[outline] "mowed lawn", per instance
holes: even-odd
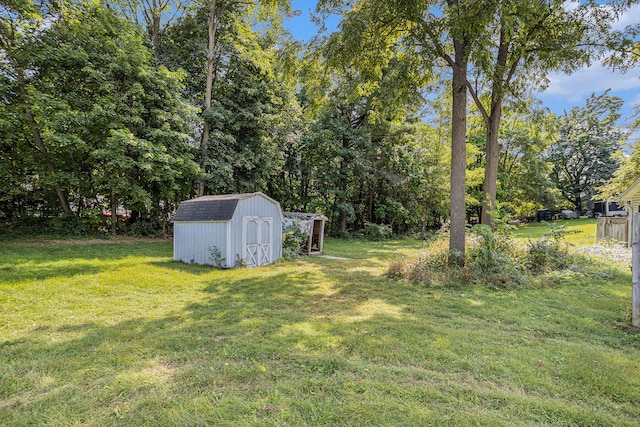
[[[391,260],[419,255],[423,249],[420,241],[350,242],[328,240],[325,253],[353,259],[347,261],[312,257],[261,268],[224,271],[172,262],[172,242],[0,242],[0,425],[176,426],[180,425],[333,426],[360,425],[455,426],[481,425],[640,426],[640,333],[630,328],[631,278],[628,266],[603,266],[597,273],[552,276],[547,285],[509,291],[490,290],[479,284],[427,287],[383,276]]]
[[[525,225],[516,229],[513,233],[515,238],[536,239],[548,235],[551,231],[551,227],[562,227],[569,232],[564,238],[572,245],[582,246],[595,244],[597,218],[589,218],[589,219],[567,220],[554,221],[549,223],[545,222],[533,223]]]

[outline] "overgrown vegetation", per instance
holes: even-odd
[[[543,281],[542,274],[578,268],[585,274],[592,273],[600,267],[587,258],[578,256],[570,252],[566,237],[577,230],[567,230],[566,225],[547,224],[547,233],[541,237],[527,240],[526,244],[513,238],[511,231],[503,226],[493,232],[489,226],[479,225],[470,230],[468,241],[469,250],[466,264],[462,267],[452,261],[445,244],[446,236],[441,235],[425,249],[424,253],[416,261],[396,261],[391,264],[387,274],[391,277],[403,278],[416,283],[422,282],[431,285],[455,282],[477,283],[502,288],[512,288]]]
[[[293,222],[283,230],[282,241],[282,258],[290,261],[298,258],[302,247],[308,238],[308,236],[300,227],[296,222]]]
[[[225,265],[226,261],[226,258],[222,256],[222,253],[220,249],[216,246],[209,246],[208,249],[209,255],[209,259],[214,267],[217,268],[221,268]]]

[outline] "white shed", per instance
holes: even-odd
[[[279,203],[262,193],[255,193],[209,196],[205,196],[181,202],[173,219],[174,227],[174,259],[188,263],[207,264],[231,268],[242,262],[246,265],[252,267],[270,264],[282,257],[282,232],[283,214]]]

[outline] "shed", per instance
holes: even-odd
[[[631,239],[629,235],[633,229],[633,213],[640,212],[640,177],[629,187],[620,195],[620,199],[624,204],[624,208],[628,213],[627,222],[628,220],[627,233],[627,238],[626,240],[629,246],[631,246]]]
[[[207,264],[230,268],[242,263],[250,267],[260,266],[270,264],[281,258],[282,252],[282,225],[284,220],[280,204],[261,192],[254,193],[205,196],[181,202],[173,219],[174,227],[174,259],[188,263]]]
[[[295,224],[307,237],[307,239],[300,249],[301,253],[309,255],[313,254],[318,255],[322,254],[324,237],[324,226],[327,218],[321,214],[292,212],[284,212],[285,222],[285,227]]]
[[[550,212],[549,209],[544,208],[546,209],[541,209],[537,210],[536,217],[537,222],[547,221],[551,221],[552,217]]]

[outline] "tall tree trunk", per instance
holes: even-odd
[[[494,105],[487,125],[486,138],[486,158],[485,173],[483,185],[483,200],[481,218],[481,223],[492,226],[492,211],[496,208],[497,180],[500,150],[499,138],[499,132],[501,117],[501,100]]]
[[[507,64],[509,54],[510,44],[506,36],[503,22],[500,34],[500,39],[492,81],[490,112],[486,112],[478,96],[474,93],[474,99],[485,120],[486,130],[486,158],[485,173],[483,185],[483,199],[481,217],[481,223],[493,226],[492,213],[496,206],[497,184],[500,151],[499,134],[504,96],[505,91],[509,85],[517,67],[518,61],[514,61],[508,71]]]
[[[464,264],[465,246],[465,231],[466,209],[465,197],[466,151],[467,79],[467,71],[468,67],[467,54],[469,42],[455,39],[453,41],[455,53],[454,64],[452,68],[452,124],[450,192],[450,216],[451,220],[449,249],[462,255],[456,261]]]
[[[160,36],[161,14],[160,6],[158,4],[152,11],[152,19],[150,31],[152,50],[153,50],[155,65],[159,67],[161,63],[160,56]]]
[[[211,107],[213,79],[213,66],[215,57],[216,37],[217,28],[219,19],[219,13],[223,11],[217,11],[217,0],[211,0],[210,5],[208,29],[208,45],[207,72],[204,109],[205,111]],[[201,158],[201,169],[206,170],[205,160],[207,156],[207,148],[210,130],[209,124],[205,119],[204,123],[203,132],[200,146]],[[205,187],[203,182],[198,183],[198,196],[204,195]]]
[[[162,236],[163,238],[167,238],[167,225],[169,213],[169,200],[167,199],[163,201],[163,205],[161,209],[162,219]]]

